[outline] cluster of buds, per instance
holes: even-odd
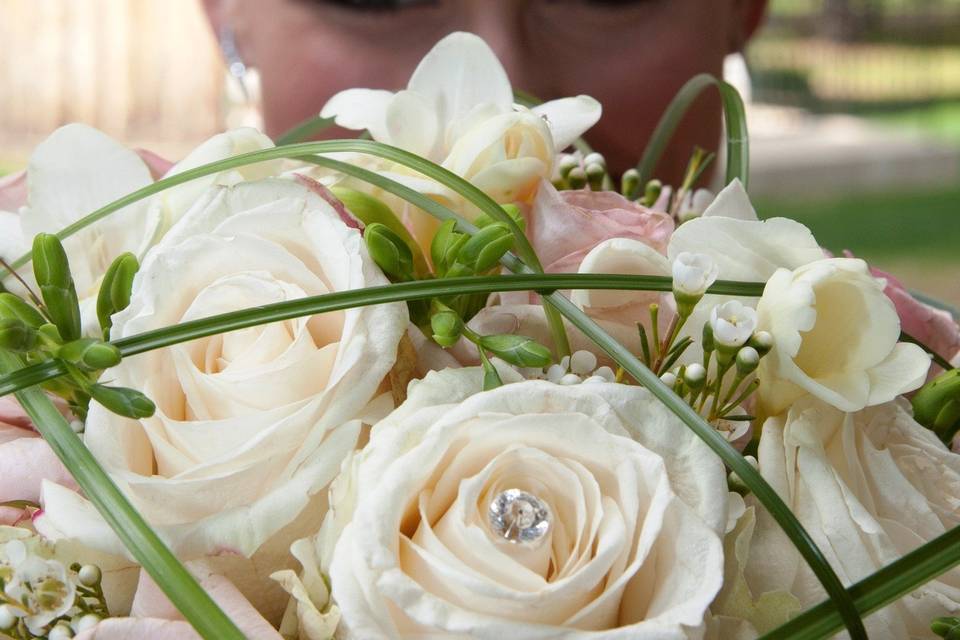
[[[0,548],[0,634],[18,640],[45,638],[49,640],[63,640],[94,627],[101,619],[110,616],[102,589],[102,574],[98,566],[74,564],[69,567],[54,558],[50,547],[34,536],[26,539],[12,539]]]
[[[597,357],[591,352],[584,350],[579,350],[568,356],[564,356],[560,361],[545,368],[528,368],[519,370],[525,379],[543,379],[561,385],[587,384],[605,382],[616,382],[616,376],[613,370],[608,366],[598,366]]]
[[[613,181],[608,172],[606,160],[601,154],[594,152],[584,154],[577,152],[572,154],[561,154],[557,164],[557,175],[554,180],[554,185],[558,190],[588,188],[593,191],[610,190],[614,187]]]
[[[58,238],[54,235],[41,233],[35,237],[33,245],[34,275],[41,295],[33,294],[25,283],[33,304],[9,292],[0,293],[0,348],[18,354],[27,364],[55,359],[60,360],[68,374],[44,385],[48,390],[61,396],[67,401],[74,415],[84,418],[91,397],[115,413],[132,418],[148,417],[156,410],[153,402],[136,390],[97,384],[103,370],[118,365],[122,357],[119,349],[107,341],[112,324],[111,317],[128,306],[133,278],[138,268],[137,259],[130,253],[123,254],[114,261],[103,278],[96,305],[102,336],[94,338],[82,337],[79,302],[66,254]]]

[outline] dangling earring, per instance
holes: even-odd
[[[257,70],[246,65],[238,50],[233,29],[228,25],[224,25],[219,32],[219,43],[226,65],[224,92],[223,119],[226,128],[252,127],[262,131],[263,125],[260,76]]]

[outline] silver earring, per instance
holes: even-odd
[[[263,120],[261,108],[261,89],[259,73],[256,69],[247,65],[239,53],[233,29],[228,25],[224,25],[219,31],[219,45],[226,64],[223,112],[224,128],[252,127],[259,130],[263,130]]]

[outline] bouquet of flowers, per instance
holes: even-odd
[[[960,457],[949,448],[960,426],[960,330],[950,313],[921,301],[858,258],[829,256],[805,226],[785,218],[758,219],[746,192],[748,153],[742,103],[730,85],[698,75],[677,95],[637,168],[615,178],[579,136],[601,117],[601,105],[585,95],[543,103],[513,90],[493,52],[476,36],[457,32],[437,43],[399,93],[355,88],[335,95],[309,129],[332,123],[366,133],[355,139],[281,144],[247,128],[216,135],[174,166],[80,124],[60,128],[36,149],[25,173],[5,179],[0,195],[0,453],[0,637],[13,638],[484,638],[818,638],[844,631],[852,638],[960,637]],[[696,149],[681,184],[661,185],[651,171],[688,103],[709,86],[723,95],[727,136],[725,187],[715,195],[697,186],[714,156]]]

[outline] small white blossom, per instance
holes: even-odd
[[[68,612],[74,605],[76,593],[76,586],[70,578],[66,567],[58,561],[44,558],[30,552],[25,544],[20,540],[15,539],[7,542],[0,557],[0,565],[4,566],[5,581],[4,592],[7,597],[16,602],[22,603],[25,611],[24,622],[29,630],[36,635],[42,635],[41,630],[54,620]]]
[[[756,327],[757,318],[755,309],[746,306],[735,300],[731,300],[713,308],[711,315],[710,323],[716,343],[721,346],[733,348],[742,346],[752,335]]]
[[[699,298],[705,293],[706,289],[716,281],[719,273],[719,268],[713,259],[706,254],[690,252],[681,252],[676,257],[672,265],[673,287],[675,294],[684,295],[690,297]]]

